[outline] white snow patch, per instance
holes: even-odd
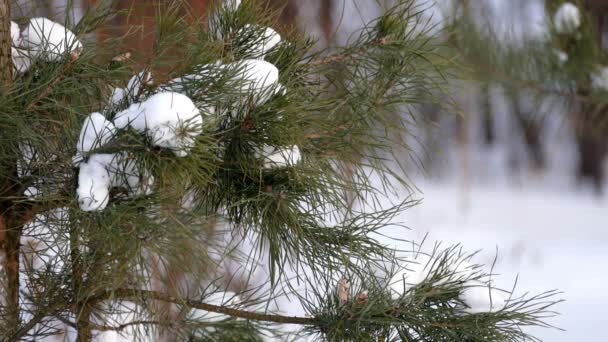
[[[79,52],[82,48],[82,44],[71,31],[60,24],[54,22],[46,18],[32,18],[23,33],[23,38],[22,47],[28,50],[29,54],[32,58],[41,58],[46,61],[51,62],[59,61],[67,54],[75,52]]]
[[[14,68],[18,72],[22,73],[28,70],[31,64],[31,61],[26,51],[22,50],[23,40],[21,36],[21,32],[19,26],[15,22],[11,21],[11,33],[12,43],[11,54]]]
[[[239,70],[233,81],[234,86],[239,90],[238,94],[242,96],[252,96],[256,105],[261,105],[265,103],[275,94],[280,91],[278,82],[279,78],[279,71],[274,65],[262,60],[249,59],[228,64],[228,68]]]
[[[88,160],[80,164],[79,181],[77,192],[78,196],[78,200],[81,210],[86,211],[101,211],[105,209],[108,203],[109,199],[110,190],[115,187],[127,189],[130,196],[136,196],[147,195],[151,193],[154,182],[154,177],[149,171],[143,168],[133,159],[129,157],[127,153],[118,153],[116,154],[97,154],[90,156]]]
[[[251,43],[246,46],[248,54],[253,58],[257,58],[262,59],[281,42],[281,36],[273,29],[268,27],[264,28],[256,25],[247,24],[236,33],[236,37],[247,37],[251,39]],[[262,33],[259,37],[255,35]]]
[[[21,32],[19,27],[18,24],[13,21],[11,21],[11,38],[14,46],[15,45],[19,45],[19,43],[21,39]]]
[[[580,27],[581,23],[581,15],[580,11],[577,6],[569,2],[566,2],[559,7],[555,14],[553,19],[556,31],[559,33],[571,33]]]
[[[608,91],[608,67],[604,66],[601,66],[597,71],[597,72],[591,75],[592,83],[592,87],[598,90]]]
[[[127,100],[137,101],[141,94],[142,86],[152,84],[153,82],[152,74],[149,72],[142,71],[131,78],[128,83],[126,88],[116,88],[114,89],[110,99],[110,103],[111,107],[117,106],[123,103]]]
[[[77,194],[80,208],[84,211],[100,211],[106,208],[109,200],[109,195],[112,183],[108,169],[109,166],[115,163],[116,156],[113,154],[95,154],[89,158],[87,162],[81,162],[80,167]]]
[[[557,59],[560,64],[564,64],[564,63],[568,62],[569,58],[568,54],[563,51],[555,49],[554,48],[554,53]]]
[[[152,96],[143,102],[134,104],[124,111],[117,114],[114,120],[116,127],[120,129],[130,127],[139,132],[147,135],[155,146],[167,148],[174,152],[179,157],[187,156],[195,144],[196,137],[202,133],[202,117],[199,110],[187,96],[181,94],[169,92],[163,92]]]
[[[298,146],[296,145],[289,147],[276,147],[268,145],[264,145],[260,150],[256,151],[256,158],[263,159],[264,168],[269,169],[277,168],[290,167],[297,165],[301,160],[301,154]]]
[[[468,306],[463,310],[472,314],[498,311],[503,309],[507,303],[507,300],[503,294],[504,292],[479,281],[470,281],[464,284],[464,289],[458,297]]]
[[[81,130],[77,147],[77,151],[86,153],[92,150],[100,148],[106,145],[109,141],[113,139],[116,134],[117,130],[113,123],[109,121],[100,113],[94,112],[89,115],[85,120]]]

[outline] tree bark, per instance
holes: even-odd
[[[105,24],[96,31],[97,41],[100,45],[110,38],[125,37],[123,46],[128,47],[128,51],[132,53],[132,60],[141,66],[145,66],[149,57],[153,52],[156,36],[157,24],[155,20],[156,13],[172,1],[167,0],[161,1],[136,0],[123,0],[116,2],[115,7],[119,14]],[[207,16],[210,0],[183,0],[183,12],[191,22],[203,19]],[[99,0],[88,0],[90,6],[94,6]],[[127,51],[119,51],[122,53]]]
[[[521,131],[534,169],[537,170],[541,170],[545,168],[546,164],[545,154],[543,150],[542,139],[542,125],[537,122],[534,118],[534,114],[526,111],[522,110],[520,103],[520,95],[518,91],[513,90],[508,94],[512,109],[512,113]]]
[[[10,0],[0,0],[0,84],[5,92],[10,86],[12,82],[13,67],[11,55],[12,42],[11,33],[11,19]]]
[[[16,187],[15,181],[15,163],[9,161],[4,165],[0,165],[2,169],[0,173],[0,237],[5,237],[2,243],[4,250],[6,277],[5,301],[8,308],[8,326],[12,326],[17,327],[19,320],[19,266],[20,230],[16,224],[15,212],[12,200]],[[12,45],[11,30],[11,9],[9,0],[0,0],[0,90],[5,97],[11,88],[13,77],[13,66],[11,54]]]
[[[296,4],[297,2],[293,0],[259,0],[259,2],[267,1],[275,8],[281,9],[279,17],[279,24],[282,26],[295,26],[297,20],[298,12],[298,7]]]
[[[490,87],[487,83],[482,86],[480,97],[481,95],[481,107],[483,119],[483,133],[484,141],[485,145],[489,146],[493,145],[495,140],[494,123],[494,117],[492,105],[491,100],[491,94]]]
[[[334,0],[321,0],[320,17],[320,21],[322,30],[328,46],[332,45],[334,41],[334,33],[335,29],[333,20]]]
[[[590,105],[583,105],[580,112],[574,112],[574,122],[579,159],[578,168],[578,174],[579,180],[592,182],[596,192],[601,195],[604,185],[604,172],[603,165],[608,149],[606,145],[608,142],[608,129],[604,118],[608,112],[606,108],[596,108]]]

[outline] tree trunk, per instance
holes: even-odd
[[[487,83],[482,86],[480,97],[481,95],[481,107],[483,119],[483,133],[484,141],[485,145],[489,146],[493,145],[495,140],[494,123],[494,118],[492,110],[491,96],[490,87]]]
[[[296,4],[297,2],[293,0],[259,0],[260,3],[265,1],[271,4],[274,8],[281,9],[279,17],[279,23],[283,26],[295,26],[298,13],[298,7]]]
[[[334,33],[335,29],[333,19],[334,0],[321,0],[320,17],[320,22],[323,33],[326,40],[326,45],[330,46],[334,43]]]
[[[546,162],[542,144],[542,128],[540,124],[534,120],[534,114],[521,110],[519,94],[517,91],[511,91],[509,95],[513,114],[522,133],[534,169],[539,170],[544,169]]]
[[[591,181],[595,189],[598,194],[602,193],[604,182],[604,175],[603,164],[607,153],[608,133],[605,120],[606,108],[598,110],[595,106],[583,105],[580,113],[574,113],[574,122],[579,159],[578,166],[578,176],[580,181]]]
[[[11,27],[10,0],[0,0],[0,82],[4,92],[10,87],[12,81],[13,65],[11,55],[12,42],[11,33]]]
[[[153,55],[154,43],[156,36],[155,34],[157,29],[156,14],[159,9],[171,2],[170,0],[157,1],[139,0],[122,0],[115,3],[115,9],[121,14],[117,15],[96,31],[97,41],[100,44],[110,38],[125,37],[122,46],[128,47],[129,51],[120,51],[120,53],[131,52],[135,62],[143,66],[147,64],[149,57]],[[184,14],[188,13],[188,18],[192,21],[200,20],[206,17],[210,1],[208,0],[183,0],[184,6],[183,5]],[[89,0],[89,5],[93,7],[99,0]]]
[[[16,186],[15,181],[16,174],[15,165],[17,164],[10,161],[4,165],[0,165],[2,169],[0,175],[0,237],[4,237],[3,245],[5,261],[6,277],[5,301],[8,308],[9,318],[8,326],[17,327],[19,322],[19,266],[20,230],[15,219],[16,215],[11,198],[13,198]],[[13,65],[11,55],[12,42],[11,33],[11,21],[10,0],[0,0],[0,84],[1,96],[5,96],[10,90],[13,78]]]

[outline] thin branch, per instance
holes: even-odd
[[[249,311],[225,307],[184,298],[180,298],[164,294],[156,291],[132,289],[120,289],[111,292],[107,292],[95,297],[94,301],[101,301],[109,298],[126,300],[129,299],[136,299],[140,298],[158,300],[173,303],[179,305],[184,305],[193,308],[226,315],[233,317],[242,318],[251,320],[269,322],[287,324],[314,325],[319,325],[319,321],[313,317],[290,316],[271,314],[265,314]]]
[[[168,324],[159,321],[149,320],[138,320],[130,322],[116,326],[111,326],[103,325],[91,324],[92,329],[98,331],[117,331],[119,332],[129,327],[139,325],[154,325],[159,326]],[[173,325],[170,322],[169,325]]]
[[[365,53],[371,49],[386,45],[389,43],[388,37],[384,37],[372,42],[371,46],[364,46],[351,52],[348,54],[331,54],[321,59],[311,61],[309,64],[314,66],[331,64],[334,63],[341,62],[345,60],[354,58],[358,54]]]
[[[461,48],[457,44],[451,43],[451,47],[455,49],[460,54],[467,59],[467,63],[473,65],[478,69],[492,76],[500,82],[504,83],[516,88],[530,89],[540,94],[553,95],[575,99],[587,103],[596,103],[601,101],[592,96],[586,95],[582,95],[576,92],[572,92],[546,87],[534,81],[518,78],[511,75],[505,71],[501,70],[494,65],[489,64],[474,56],[474,54],[468,54]]]
[[[29,113],[39,102],[50,94],[53,90],[65,77],[67,73],[74,65],[78,58],[78,54],[71,54],[71,58],[64,68],[61,74],[46,87],[36,98],[26,109]]]

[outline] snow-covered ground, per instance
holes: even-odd
[[[535,335],[544,341],[571,341],[583,338],[590,341],[608,341],[608,333],[603,326],[608,315],[608,294],[605,290],[608,279],[608,198],[599,198],[583,193],[553,190],[532,185],[516,187],[494,186],[474,184],[466,189],[454,182],[430,182],[422,181],[417,184],[423,193],[423,203],[407,211],[399,219],[412,228],[407,238],[419,240],[428,234],[427,241],[432,242],[438,240],[448,243],[461,243],[467,251],[482,250],[476,259],[478,263],[492,264],[494,257],[498,257],[494,271],[500,274],[496,280],[496,284],[505,288],[510,288],[518,274],[518,291],[540,292],[557,288],[564,293],[560,296],[567,301],[555,307],[561,315],[548,321],[567,331],[548,329],[534,330]]]

